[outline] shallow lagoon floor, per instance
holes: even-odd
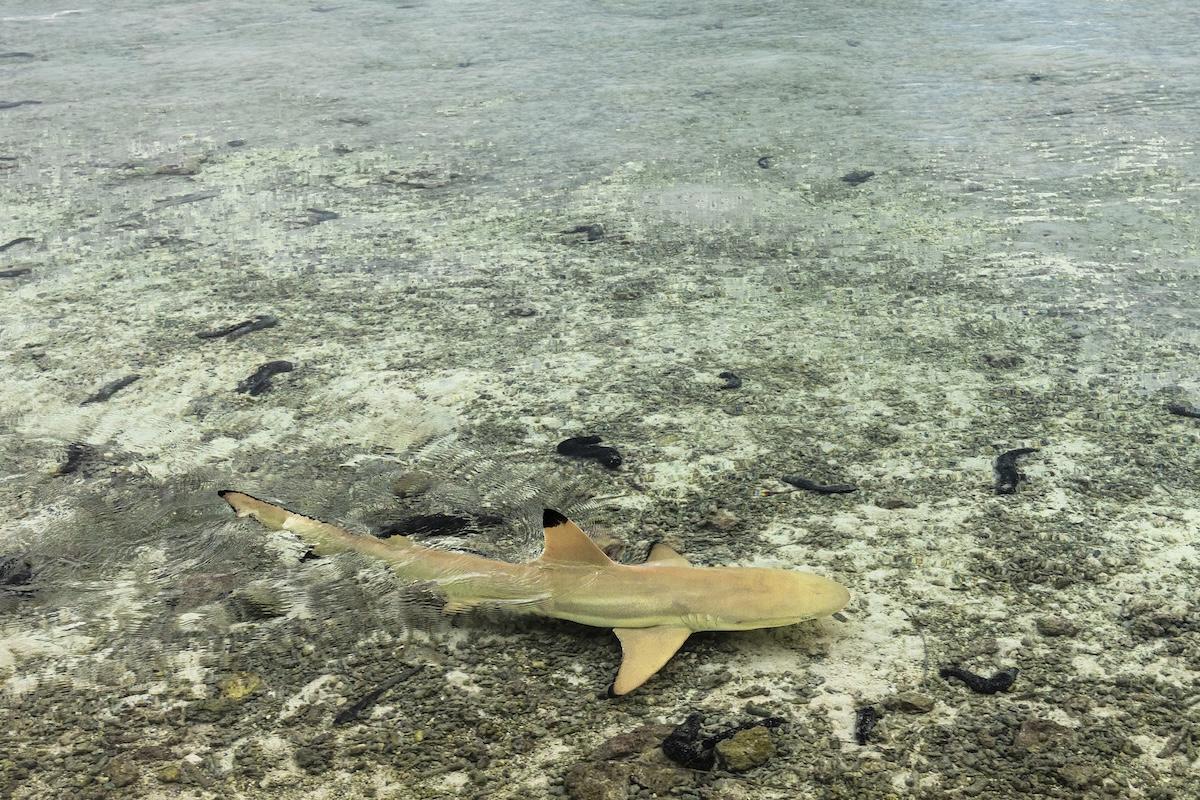
[[[1133,19],[1084,1],[1043,9],[874,4],[793,11],[753,4],[554,3],[539,10],[362,2],[311,6],[140,3],[112,15],[33,4],[4,22],[3,101],[38,101],[0,109],[0,244],[29,236],[0,253],[0,337],[0,554],[31,563],[0,595],[0,701],[9,720],[0,752],[0,794],[16,798],[73,797],[847,797],[1185,797],[1200,769],[1199,421],[1168,413],[1167,403],[1200,404],[1200,246],[1192,31],[1166,2]],[[555,505],[625,544],[628,559],[662,537],[699,564],[765,564],[815,570],[845,583],[855,595],[843,618],[759,633],[696,635],[653,681],[620,702],[602,698],[619,653],[608,631],[489,615],[446,621],[423,594],[352,558],[300,564],[250,524],[232,522],[214,490],[239,488],[365,531],[402,515],[443,510],[504,518],[458,542],[508,559],[536,555],[540,505]],[[699,709],[714,726],[778,714],[774,757],[747,773],[683,771],[642,750],[661,727]],[[937,675],[941,665],[1021,670],[1009,692],[983,696]],[[625,458],[616,471],[554,455],[559,440],[599,434]],[[334,715],[404,668],[423,666],[345,726]],[[1030,446],[1015,494],[995,493],[994,458]],[[784,491],[789,474],[859,487],[847,495]],[[257,396],[235,389],[264,362],[292,362]],[[855,710],[873,704],[883,715],[864,745],[855,740]],[[197,337],[259,315],[278,323],[240,336]],[[112,381],[140,376],[105,399],[80,406]]]

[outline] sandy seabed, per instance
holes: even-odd
[[[1200,405],[1200,251],[1195,20],[1154,2],[1133,18],[1106,4],[915,6],[818,4],[799,15],[781,5],[652,3],[406,4],[349,0],[338,5],[131,2],[118,12],[25,3],[0,36],[0,379],[0,707],[0,794],[7,797],[440,798],[444,797],[711,798],[1191,797],[1200,783],[1199,421],[1166,409]],[[699,635],[648,685],[619,702],[602,698],[619,654],[608,631],[486,614],[448,621],[419,593],[355,558],[303,564],[227,514],[215,490],[240,488],[364,531],[414,512],[501,517],[458,543],[514,560],[536,554],[540,506],[553,505],[624,544],[627,559],[664,538],[698,564],[757,564],[811,569],[843,582],[855,596],[842,618],[763,632]],[[767,763],[744,773],[682,770],[658,753],[662,734],[697,710],[715,727],[779,715]],[[555,455],[562,438],[600,434],[625,460],[617,471]],[[954,663],[983,674],[1019,669],[1009,691],[980,695],[938,671]],[[1027,446],[1016,493],[995,493],[994,459]],[[345,725],[336,714],[411,665],[422,667]],[[858,488],[835,496],[785,489],[790,474]],[[236,387],[271,361],[290,362],[258,395]],[[277,323],[240,335],[198,336],[267,314]],[[855,716],[870,705],[882,718],[859,745]]]

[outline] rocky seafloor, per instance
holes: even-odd
[[[859,102],[834,111],[830,127],[866,125],[879,140],[695,133],[712,93],[755,107],[753,76],[701,74],[670,122],[707,153],[616,158],[547,180],[535,170],[552,158],[535,147],[522,168],[511,143],[467,136],[401,145],[374,140],[373,120],[316,103],[324,142],[292,147],[231,123],[117,157],[114,134],[93,148],[31,133],[71,121],[77,109],[46,102],[0,109],[10,135],[3,151],[0,353],[0,796],[34,798],[593,798],[1194,797],[1200,782],[1200,482],[1200,421],[1176,412],[1200,405],[1200,247],[1193,151],[1169,125],[1150,133],[1131,119],[1102,135],[1091,124],[1112,110],[1076,83],[1056,84],[1075,111],[1020,123],[1066,144],[1011,143],[1002,124],[988,159],[925,140],[889,144]],[[356,557],[303,561],[228,512],[215,490],[235,487],[365,532],[413,514],[455,513],[477,521],[448,542],[514,560],[537,554],[541,506],[559,507],[636,559],[661,538],[699,564],[766,564],[821,572],[849,586],[854,600],[839,617],[770,631],[699,634],[649,683],[623,699],[603,697],[619,656],[608,631],[491,613],[444,619],[434,599]],[[745,725],[717,748],[713,769],[688,768],[666,757],[660,744],[695,712],[704,715],[699,737]],[[987,73],[1031,93],[1083,68],[1034,57]],[[558,441],[597,434],[623,456],[618,469],[555,454]],[[1007,690],[981,694],[939,671],[953,664],[985,676],[1017,670]],[[997,493],[996,457],[1021,447],[1015,492]],[[779,480],[795,475],[856,491],[822,495]],[[781,104],[834,103],[783,87]],[[524,88],[494,100],[502,109],[528,102]],[[267,380],[249,380],[265,364],[287,361]],[[352,715],[352,704],[400,678]]]
[[[1165,409],[1186,390],[1147,391],[1136,375],[1182,367],[1189,355],[1112,318],[1096,319],[1062,307],[1072,282],[1014,308],[1011,290],[968,272],[949,277],[882,254],[847,280],[844,262],[813,249],[672,255],[663,230],[629,233],[609,216],[603,240],[558,236],[572,219],[492,212],[486,224],[467,209],[457,224],[474,230],[472,267],[391,282],[370,271],[274,275],[225,250],[133,249],[74,268],[45,246],[21,257],[44,275],[7,288],[5,552],[30,562],[34,578],[3,597],[6,734],[0,769],[6,796],[385,796],[755,797],[1055,796],[1185,797],[1194,785],[1197,750],[1196,474],[1200,425]],[[618,655],[610,634],[561,623],[485,618],[443,623],[363,564],[315,567],[269,555],[255,527],[229,521],[214,489],[235,485],[362,528],[417,506],[396,493],[408,452],[428,438],[455,434],[464,450],[441,468],[452,510],[503,509],[511,525],[492,545],[500,555],[529,556],[535,540],[528,512],[540,503],[581,507],[580,521],[636,546],[664,536],[700,564],[761,563],[809,568],[842,580],[856,595],[843,619],[775,631],[695,636],[659,676],[627,699],[600,698]],[[617,740],[676,725],[695,710],[716,726],[764,713],[788,721],[769,733],[775,755],[748,773],[689,771]],[[617,470],[554,455],[557,440],[597,432],[625,458]],[[1020,674],[1009,691],[984,696],[937,675],[950,662],[984,673],[1015,666]],[[405,667],[424,664],[352,724],[334,725],[337,711]],[[396,189],[369,176],[325,203],[343,209],[392,202]],[[993,458],[1016,445],[1040,448],[1018,462],[1025,479],[1013,494],[996,494]],[[260,363],[282,357],[297,364],[257,397],[234,389]],[[281,322],[235,340],[195,336],[258,312]],[[847,495],[796,491],[778,479],[793,472],[858,486]],[[465,202],[446,187],[400,195],[409,209]],[[244,180],[257,157],[217,150],[208,162]],[[872,704],[882,717],[862,746],[855,741],[855,711]],[[142,376],[104,401],[78,405],[126,371]],[[843,212],[873,203],[838,189],[825,203]],[[335,186],[345,159],[331,153],[313,158]],[[329,233],[321,247],[351,254],[364,245]],[[731,390],[717,373],[733,370],[743,385]]]

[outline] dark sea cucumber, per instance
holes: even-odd
[[[22,244],[32,243],[35,241],[32,237],[26,236],[22,236],[13,239],[2,245],[0,245],[0,252],[4,252],[17,245]]]
[[[92,448],[84,443],[74,442],[67,445],[65,460],[57,468],[53,474],[56,476],[63,476],[72,474],[78,471],[84,459],[92,452]]]
[[[661,745],[662,751],[669,759],[686,768],[706,771],[712,769],[716,763],[715,747],[719,743],[734,736],[741,731],[756,727],[772,729],[785,725],[787,721],[779,716],[753,720],[728,727],[710,736],[702,737],[701,732],[704,715],[698,712],[693,712],[664,739]]]
[[[616,469],[624,462],[616,448],[600,445],[601,437],[593,435],[573,437],[560,442],[555,449],[560,454],[580,458],[592,459],[597,461],[608,469]]]
[[[861,746],[866,745],[874,728],[882,716],[874,706],[869,705],[861,707],[856,710],[856,714],[855,729],[854,733],[856,742]]]
[[[271,315],[256,315],[254,318],[221,328],[208,331],[198,332],[195,336],[205,339],[225,337],[231,339],[235,339],[254,331],[270,328],[278,324],[278,319]]]
[[[106,384],[91,396],[82,401],[80,405],[87,405],[108,400],[119,391],[127,386],[140,379],[141,376],[137,374],[132,374],[113,380]]]
[[[850,484],[822,484],[811,480],[799,475],[788,475],[780,477],[782,481],[795,487],[823,494],[831,494],[848,493],[857,491],[857,487]]]
[[[724,371],[718,374],[718,375],[724,382],[720,389],[733,390],[741,388],[743,384],[742,378],[732,371]]]
[[[944,678],[955,678],[963,682],[968,688],[977,693],[986,694],[993,694],[1008,690],[1014,683],[1020,671],[1016,668],[1011,668],[1000,670],[990,677],[985,677],[964,669],[955,665],[948,665],[939,668],[939,675]]]
[[[363,712],[375,704],[384,693],[400,683],[414,676],[423,669],[421,665],[416,665],[400,672],[393,676],[376,688],[363,696],[358,700],[342,709],[334,718],[334,725],[343,725],[351,722],[358,718]]]
[[[1006,452],[997,457],[994,464],[996,479],[995,489],[997,494],[1011,494],[1016,492],[1018,483],[1024,479],[1024,475],[1020,473],[1017,467],[1017,459],[1025,455],[1038,452],[1038,448],[1018,448]]]
[[[272,386],[271,379],[274,375],[294,370],[295,366],[292,362],[281,360],[275,360],[263,364],[252,374],[238,383],[236,391],[240,393],[246,393],[252,396],[258,396],[270,390]]]
[[[1173,402],[1168,404],[1166,407],[1169,412],[1175,415],[1191,418],[1200,419],[1200,411],[1197,407],[1181,403],[1177,403]]]

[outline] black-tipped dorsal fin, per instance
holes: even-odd
[[[645,563],[650,564],[684,566],[690,566],[690,562],[671,547],[662,542],[658,542],[652,546],[649,552]]]
[[[614,563],[578,526],[559,512],[551,509],[545,509],[543,514],[544,540],[544,550],[539,560],[543,562],[606,565],[610,565]]]

